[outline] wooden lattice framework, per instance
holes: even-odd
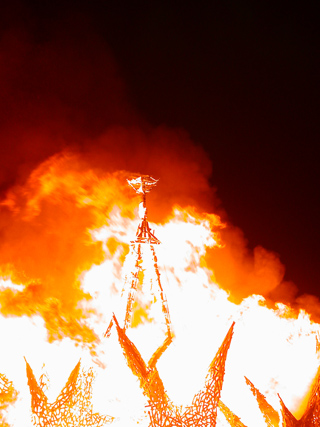
[[[26,360],[26,368],[29,388],[31,395],[31,401],[32,421],[35,427],[101,427],[113,421],[113,417],[93,413],[93,410],[91,401],[92,397],[92,383],[94,378],[94,374],[91,368],[88,371],[80,370],[80,360],[71,373],[68,380],[53,404],[49,402],[45,392],[48,387],[48,379],[46,375],[41,375],[39,385],[30,366]]]
[[[229,423],[231,427],[246,427],[242,422],[240,418],[233,413],[220,399],[219,404],[219,408],[221,412],[222,412],[226,419]]]
[[[282,415],[283,423],[281,427],[301,427],[303,426],[293,415],[285,405],[279,395],[281,406],[281,411]]]
[[[260,410],[268,427],[279,427],[280,419],[278,412],[268,403],[265,397],[253,384],[246,376],[245,380],[247,384],[250,388],[257,401]]]
[[[320,366],[314,381],[310,396],[308,402],[307,407],[303,415],[300,420],[296,419],[285,405],[281,398],[280,399],[282,410],[282,415],[284,422],[284,427],[320,427]]]
[[[287,407],[279,395],[280,402],[281,406],[282,424],[280,424],[280,417],[278,413],[266,400],[263,394],[246,378],[246,381],[257,400],[260,409],[264,417],[267,427],[320,427],[320,367],[319,367],[311,392],[306,409],[302,417],[298,421]]]
[[[18,393],[14,387],[12,382],[3,374],[0,374],[0,423],[1,427],[9,427],[9,425],[6,421],[5,419],[5,415],[3,415],[3,413],[8,407],[8,406],[13,404],[17,399],[18,395]]]
[[[141,388],[148,401],[147,408],[151,427],[216,427],[217,411],[224,377],[226,357],[230,346],[234,327],[233,323],[215,357],[210,365],[205,382],[204,388],[195,395],[191,405],[183,410],[175,406],[168,397],[156,366],[158,359],[169,346],[171,341],[167,338],[154,354],[148,363],[146,364],[137,348],[126,335],[125,328],[121,328],[115,316],[113,319],[116,325],[120,344],[122,348],[128,364],[131,370],[139,379]]]
[[[113,319],[117,329],[119,341],[127,361],[127,363],[133,374],[138,377],[142,391],[147,398],[148,402],[147,408],[150,421],[150,426],[155,427],[171,427],[176,419],[176,409],[168,397],[156,366],[156,364],[159,358],[168,347],[171,341],[167,338],[153,355],[147,364],[146,364],[137,348],[128,337],[126,334],[125,329],[120,327],[116,317],[114,315]]]
[[[142,270],[142,245],[148,245],[151,252],[157,285],[159,289],[163,315],[165,319],[167,330],[167,339],[172,340],[173,335],[167,299],[162,286],[154,244],[160,244],[160,242],[151,230],[147,218],[146,195],[159,181],[147,175],[142,175],[127,181],[130,186],[139,194],[143,197],[139,207],[139,212],[141,221],[138,227],[135,240],[131,241],[131,252],[135,258],[134,270],[131,272],[130,287],[127,300],[126,310],[124,324],[124,331],[130,326],[133,309],[133,305],[139,283]],[[110,335],[113,324],[113,320],[112,318],[105,334],[107,337]],[[123,293],[126,283],[125,283],[122,293]]]
[[[195,395],[191,406],[187,408],[183,416],[183,420],[185,421],[185,425],[190,426],[212,427],[216,426],[217,412],[224,378],[226,358],[232,340],[234,325],[235,323],[233,322],[224,340],[210,365],[203,389]]]

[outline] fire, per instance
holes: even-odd
[[[261,392],[277,424],[283,420],[279,395],[286,406],[299,419],[307,407],[308,393],[319,366],[318,338],[320,333],[320,325],[312,321],[307,311],[293,309],[281,302],[272,303],[254,292],[260,285],[264,294],[281,284],[283,269],[275,255],[257,247],[252,258],[247,257],[238,234],[215,213],[202,213],[195,205],[171,206],[171,214],[161,210],[162,218],[155,224],[150,224],[150,232],[162,243],[153,245],[154,252],[142,244],[139,257],[130,242],[137,240],[136,231],[145,217],[145,209],[138,210],[138,200],[125,181],[130,175],[124,171],[106,173],[102,168],[92,165],[79,155],[70,152],[54,156],[35,169],[25,184],[11,189],[1,204],[2,241],[1,246],[0,314],[2,351],[0,357],[0,409],[5,422],[16,427],[31,427],[31,400],[23,356],[29,362],[28,379],[34,386],[43,376],[43,363],[50,379],[45,395],[50,409],[63,397],[64,384],[74,391],[78,373],[73,384],[69,377],[81,357],[83,382],[87,372],[95,371],[91,404],[82,407],[114,426],[149,425],[146,409],[147,399],[126,362],[118,338],[135,350],[148,369],[155,369],[167,396],[176,409],[181,425],[187,425],[191,413],[195,414],[194,398],[204,385],[212,362],[231,325],[235,322],[233,337],[225,348],[225,372],[216,426],[229,426],[226,416],[234,413],[234,421],[249,427],[268,426],[255,397]],[[134,294],[130,294],[131,274],[137,268]],[[117,324],[112,327],[109,339],[104,336],[114,314]],[[126,319],[127,301],[132,295],[131,315]],[[150,196],[150,220],[157,201]],[[235,292],[236,281],[241,288],[241,279],[245,288]],[[155,353],[165,341],[163,352]]]

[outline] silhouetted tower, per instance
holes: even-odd
[[[155,271],[157,284],[159,289],[162,307],[162,311],[165,319],[167,330],[167,337],[171,340],[173,335],[172,333],[171,324],[168,306],[161,282],[157,259],[154,247],[155,244],[160,244],[160,242],[151,230],[147,218],[146,195],[157,183],[159,181],[147,175],[143,175],[126,181],[136,192],[136,193],[141,195],[142,199],[139,205],[139,212],[140,222],[136,234],[135,240],[131,241],[132,252],[135,256],[135,262],[134,271],[132,271],[130,287],[127,302],[124,324],[124,331],[127,329],[131,321],[134,301],[139,281],[139,274],[142,269],[142,245],[148,245],[152,255],[154,271]],[[105,335],[109,337],[112,328],[113,320],[111,321]]]

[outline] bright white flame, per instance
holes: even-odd
[[[293,411],[297,410],[302,399],[307,390],[319,364],[316,352],[315,336],[320,333],[319,325],[311,322],[309,316],[302,311],[297,319],[288,316],[288,310],[283,304],[274,310],[267,308],[262,297],[253,296],[243,301],[241,305],[231,303],[226,292],[212,281],[213,274],[203,266],[201,260],[207,248],[217,244],[209,221],[196,219],[190,213],[186,214],[176,210],[172,219],[166,224],[156,228],[155,235],[164,243],[155,247],[164,291],[167,297],[175,337],[173,342],[161,357],[157,366],[169,396],[176,405],[190,404],[194,395],[203,385],[207,369],[232,322],[236,319],[236,327],[227,360],[225,380],[222,395],[223,402],[239,416],[248,427],[266,427],[256,402],[244,380],[246,375],[275,408],[279,407],[277,392],[281,395],[288,407]],[[1,372],[11,380],[20,393],[18,402],[10,412],[9,419],[15,427],[29,427],[30,399],[23,356],[25,356],[39,379],[43,362],[50,379],[49,399],[54,400],[80,357],[85,366],[94,364],[97,374],[94,386],[94,410],[116,417],[114,426],[148,425],[144,407],[145,399],[136,379],[127,366],[114,329],[109,339],[103,338],[113,313],[123,322],[126,305],[126,297],[130,283],[129,277],[134,265],[132,256],[128,256],[124,264],[122,260],[139,222],[139,218],[133,221],[121,217],[119,209],[113,209],[107,226],[91,232],[94,239],[102,242],[106,255],[105,261],[81,275],[82,289],[91,295],[93,299],[81,303],[88,309],[95,309],[87,323],[102,340],[97,345],[97,356],[90,356],[89,352],[77,346],[69,339],[64,339],[59,343],[48,344],[43,320],[39,317],[0,318],[0,337],[4,349],[0,355]],[[159,298],[154,303],[150,286],[145,282],[140,298],[150,302],[147,318],[136,327],[128,329],[127,334],[137,347],[146,361],[163,341],[166,328]],[[152,279],[152,291],[157,295],[157,284],[152,274],[148,277],[148,271],[153,269],[153,261],[145,245],[144,258],[145,279]],[[108,241],[112,238],[117,243],[112,251],[108,248]],[[228,425],[220,413],[218,427]],[[3,280],[1,286],[18,287]],[[126,278],[126,291],[121,298],[121,291]]]

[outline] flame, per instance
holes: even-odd
[[[130,174],[124,171],[106,172],[73,152],[64,152],[47,160],[34,170],[24,185],[13,187],[1,204],[1,226],[0,335],[3,349],[0,356],[0,371],[18,393],[9,405],[0,407],[8,424],[17,427],[31,426],[29,393],[23,355],[33,368],[36,378],[40,377],[43,362],[51,380],[47,395],[50,402],[54,402],[79,358],[88,369],[94,366],[96,378],[93,388],[94,411],[114,418],[114,426],[148,425],[145,409],[145,398],[136,379],[128,368],[114,330],[109,339],[103,337],[113,314],[123,323],[130,284],[130,275],[134,267],[135,258],[130,246],[139,223],[138,200],[125,183]],[[266,425],[255,399],[245,381],[246,376],[280,415],[281,409],[278,393],[297,418],[303,413],[307,394],[319,366],[317,347],[320,327],[307,312],[263,297],[283,285],[283,267],[276,255],[258,247],[252,254],[247,250],[241,233],[214,213],[203,213],[198,206],[171,205],[171,212],[161,208],[157,224],[149,224],[161,242],[156,248],[160,276],[169,307],[174,339],[158,361],[157,368],[169,397],[176,405],[189,406],[196,392],[201,389],[209,366],[232,322],[236,322],[232,341],[228,355],[222,395],[222,402],[235,413],[247,427],[262,427]],[[140,283],[135,300],[132,321],[126,333],[135,344],[144,360],[149,360],[165,338],[166,327],[150,251],[145,247],[142,255]],[[218,412],[218,427],[227,425],[222,412]],[[156,210],[155,199],[151,200],[151,212]]]

